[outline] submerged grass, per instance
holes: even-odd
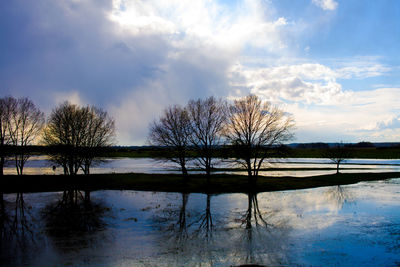
[[[301,189],[337,185],[351,184],[364,181],[382,180],[392,178],[400,178],[400,172],[388,172],[384,173],[345,173],[313,176],[307,177],[272,177],[260,176],[256,183],[249,183],[247,176],[243,175],[221,174],[216,174],[212,175],[209,184],[205,175],[200,174],[190,175],[184,180],[181,175],[171,174],[148,174],[138,173],[116,174],[93,174],[89,176],[79,175],[74,176],[56,175],[25,175],[21,176],[9,175],[3,176],[0,182],[1,189],[4,193],[27,192],[40,192],[59,191],[75,189],[80,190],[127,190],[150,191],[175,192],[202,193],[218,194],[227,193],[237,193],[260,192]]]

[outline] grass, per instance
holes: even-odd
[[[188,179],[184,180],[180,175],[172,174],[146,174],[140,173],[118,174],[93,174],[89,176],[79,175],[75,176],[55,175],[25,175],[21,176],[9,175],[3,176],[0,182],[3,193],[28,192],[40,192],[59,191],[75,189],[80,190],[127,190],[150,191],[175,192],[202,193],[220,194],[225,193],[237,193],[260,192],[302,189],[326,186],[352,184],[362,181],[366,181],[381,180],[393,178],[400,178],[400,172],[388,172],[384,173],[345,173],[313,176],[309,177],[270,177],[260,176],[255,184],[250,184],[246,175],[216,174],[212,175],[209,183],[204,175],[189,175]]]

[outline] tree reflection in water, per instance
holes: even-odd
[[[350,203],[354,201],[354,198],[350,191],[346,188],[340,185],[336,185],[338,186],[333,186],[328,189],[325,194],[327,198],[327,200],[331,202],[334,206],[336,210],[341,210],[344,204],[346,203]]]
[[[169,205],[158,214],[154,216],[153,221],[160,234],[160,248],[165,249],[165,253],[172,255],[172,259],[168,259],[172,265],[183,266],[190,263],[186,261],[201,263],[209,263],[211,266],[214,258],[212,246],[214,228],[211,207],[212,194],[207,194],[205,201],[205,208],[202,212],[195,209],[188,211],[187,206],[189,195],[188,193],[181,193],[181,201],[180,205],[176,206]]]
[[[255,264],[277,265],[286,264],[286,254],[289,228],[284,220],[274,217],[278,211],[268,210],[268,212],[262,210],[256,193],[247,193],[247,210],[237,219],[232,219],[233,214],[228,210],[217,213],[217,218],[213,217],[211,203],[212,195],[208,194],[205,199],[205,209],[200,213],[191,208],[187,210],[189,194],[181,193],[182,203],[174,207],[170,205],[159,214],[152,219],[159,231],[160,248],[165,249],[162,255],[172,255],[172,258],[166,259],[171,265],[192,264],[211,266],[220,264],[224,265]]]
[[[178,225],[178,230],[177,241],[180,242],[181,242],[187,239],[188,235],[187,230],[186,211],[186,207],[189,196],[190,195],[186,193],[182,193],[182,204],[179,213],[179,217],[177,225]]]
[[[26,259],[33,256],[31,253],[25,253],[29,250],[34,251],[37,246],[40,246],[39,241],[41,240],[39,237],[39,227],[37,219],[32,211],[32,207],[25,202],[23,193],[17,193],[16,196],[15,202],[10,202],[4,203],[4,208],[1,212],[0,225],[0,255],[9,255],[13,253],[15,262],[9,263],[13,265],[23,265]],[[5,263],[6,258],[0,260]]]
[[[187,213],[186,208],[189,197],[189,193],[181,193],[181,203],[177,209],[176,209],[169,204],[167,208],[162,210],[162,213],[154,217],[153,220],[157,225],[161,232],[165,233],[164,239],[170,241],[178,246],[186,241],[189,236],[188,231]],[[192,222],[188,225],[191,226]]]
[[[211,237],[212,239],[213,223],[211,211],[211,194],[207,194],[206,203],[206,208],[204,214],[202,214],[199,221],[200,221],[199,229],[198,230],[198,234],[203,234],[208,242]]]
[[[62,198],[58,201],[48,205],[42,210],[42,215],[44,219],[48,235],[56,240],[56,245],[60,246],[60,249],[65,250],[69,248],[74,249],[76,243],[81,247],[84,245],[88,246],[96,244],[98,240],[103,240],[104,236],[98,232],[106,227],[104,219],[110,209],[106,207],[100,202],[93,202],[90,198],[90,192],[85,192],[84,196],[81,191],[75,190],[63,191]]]
[[[248,198],[248,206],[246,212],[241,216],[239,229],[235,228],[229,230],[230,236],[232,237],[230,242],[236,245],[231,257],[235,260],[234,264],[262,264],[275,266],[284,264],[287,262],[286,257],[286,252],[288,245],[288,236],[289,228],[285,220],[274,220],[274,223],[268,223],[268,221],[273,219],[277,211],[270,210],[267,212],[261,210],[258,199],[257,193],[250,192],[247,194]]]

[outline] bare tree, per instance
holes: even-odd
[[[11,142],[9,132],[11,120],[11,114],[13,114],[16,107],[17,102],[15,98],[9,97],[5,97],[0,99],[0,176],[3,176],[3,171],[6,161],[7,152],[6,154],[6,148]],[[0,195],[0,206],[1,212],[3,215],[5,209],[4,204],[3,193],[1,190]]]
[[[228,121],[224,130],[224,135],[229,144],[235,149],[235,153],[237,157],[237,162],[243,166],[247,170],[250,181],[256,181],[261,167],[264,161],[269,155],[271,149],[293,138],[292,130],[294,126],[293,119],[278,108],[268,102],[262,103],[260,99],[255,95],[249,95],[233,102],[229,109]]]
[[[11,97],[0,98],[0,148],[1,146],[0,153],[0,175],[3,175],[3,169],[5,165],[6,157],[6,146],[10,145],[11,141],[10,138],[9,129],[11,128],[10,123],[11,125],[11,115],[14,114],[17,105],[17,101],[15,98]]]
[[[60,148],[61,153],[56,153],[51,156],[52,161],[60,165],[64,168],[64,174],[75,175],[81,168],[85,174],[90,174],[90,168],[97,153],[100,148],[111,145],[113,140],[115,129],[114,120],[108,116],[107,112],[95,107],[80,107],[76,105],[65,102],[53,110],[49,118],[44,132],[43,139],[44,144],[51,146],[56,146]]]
[[[208,180],[210,176],[212,165],[212,161],[215,155],[215,148],[221,144],[221,132],[226,119],[226,103],[221,100],[217,100],[213,97],[210,97],[204,100],[199,99],[195,101],[193,100],[189,101],[187,108],[189,116],[191,122],[190,127],[190,135],[191,143],[194,147],[198,155],[198,162],[205,170]]]
[[[9,134],[10,140],[12,145],[21,147],[15,154],[15,162],[18,175],[22,175],[25,164],[28,159],[29,159],[30,155],[26,150],[27,146],[32,144],[36,141],[40,134],[45,122],[44,113],[37,108],[32,101],[27,98],[21,98],[16,101],[16,107],[12,109],[10,122],[8,126],[9,130]]]
[[[186,166],[188,154],[188,147],[190,143],[189,133],[190,129],[190,120],[186,110],[177,105],[175,105],[166,109],[161,117],[158,121],[154,121],[150,126],[148,140],[151,145],[158,146],[165,146],[172,149],[170,156],[168,159],[176,163],[180,166],[183,176],[187,178],[187,170]]]
[[[67,102],[64,102],[53,110],[48,119],[47,125],[44,132],[43,138],[43,142],[45,145],[58,147],[58,152],[51,155],[51,160],[57,164],[61,165],[63,167],[65,175],[76,175],[82,163],[82,159],[79,155],[78,150],[82,145],[84,139],[86,122],[84,119],[86,115],[83,110],[76,105],[71,104]]]
[[[90,175],[90,168],[93,162],[98,150],[103,147],[111,146],[114,140],[113,139],[115,135],[115,123],[113,119],[107,114],[107,112],[99,108],[91,106],[93,107],[85,107],[84,112],[86,115],[86,120],[85,136],[82,144],[84,148],[82,155],[83,158],[81,167],[85,175]]]
[[[343,143],[342,142],[337,144],[334,147],[330,148],[329,147],[325,153],[325,157],[329,158],[335,165],[336,163],[336,172],[338,175],[339,171],[341,162],[342,164],[348,158],[350,157],[350,153],[349,149],[345,147]]]

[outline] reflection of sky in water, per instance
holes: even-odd
[[[396,265],[400,260],[400,178],[387,181],[373,182],[364,182],[354,185],[338,186],[301,190],[261,193],[256,196],[243,194],[228,194],[213,196],[201,194],[162,193],[127,191],[100,191],[92,193],[92,202],[101,202],[108,211],[104,216],[105,228],[77,236],[61,237],[52,236],[44,228],[42,214],[47,204],[54,203],[61,197],[60,193],[25,194],[25,204],[33,222],[35,242],[28,244],[23,251],[17,243],[9,242],[13,239],[2,240],[2,246],[15,246],[7,250],[3,250],[2,260],[8,257],[10,263],[28,264],[36,266],[61,264],[68,265],[123,266],[132,265],[147,266],[206,266],[227,266],[248,263],[256,263],[268,265],[304,265],[308,266],[345,265],[363,266],[368,265]],[[16,195],[5,195],[11,219],[14,211],[12,204]],[[204,223],[206,218],[212,219],[213,227],[207,228]]]
[[[111,159],[106,159],[102,162],[94,165],[91,169],[91,173],[128,173],[132,172],[141,173],[180,173],[175,164],[168,162],[158,161],[148,158],[115,158]],[[300,177],[326,174],[330,174],[335,172],[336,165],[331,163],[329,159],[324,159],[316,158],[312,159],[308,158],[291,158],[287,159],[273,159],[264,164],[264,168],[332,168],[332,170],[282,170],[260,171],[260,175],[275,176],[296,176]],[[400,160],[364,159],[350,159],[340,166],[341,172],[347,173],[366,172],[377,172],[400,171]],[[46,156],[33,156],[28,161],[24,170],[24,174],[62,174],[62,168],[57,166],[56,171],[52,170],[53,163],[49,162]],[[4,174],[16,174],[15,167],[12,166],[12,161],[4,170]],[[234,167],[231,162],[219,162],[214,167],[221,168],[227,168]],[[190,162],[188,168],[196,168],[194,162]],[[234,173],[245,174],[245,172],[239,172],[235,171]]]

